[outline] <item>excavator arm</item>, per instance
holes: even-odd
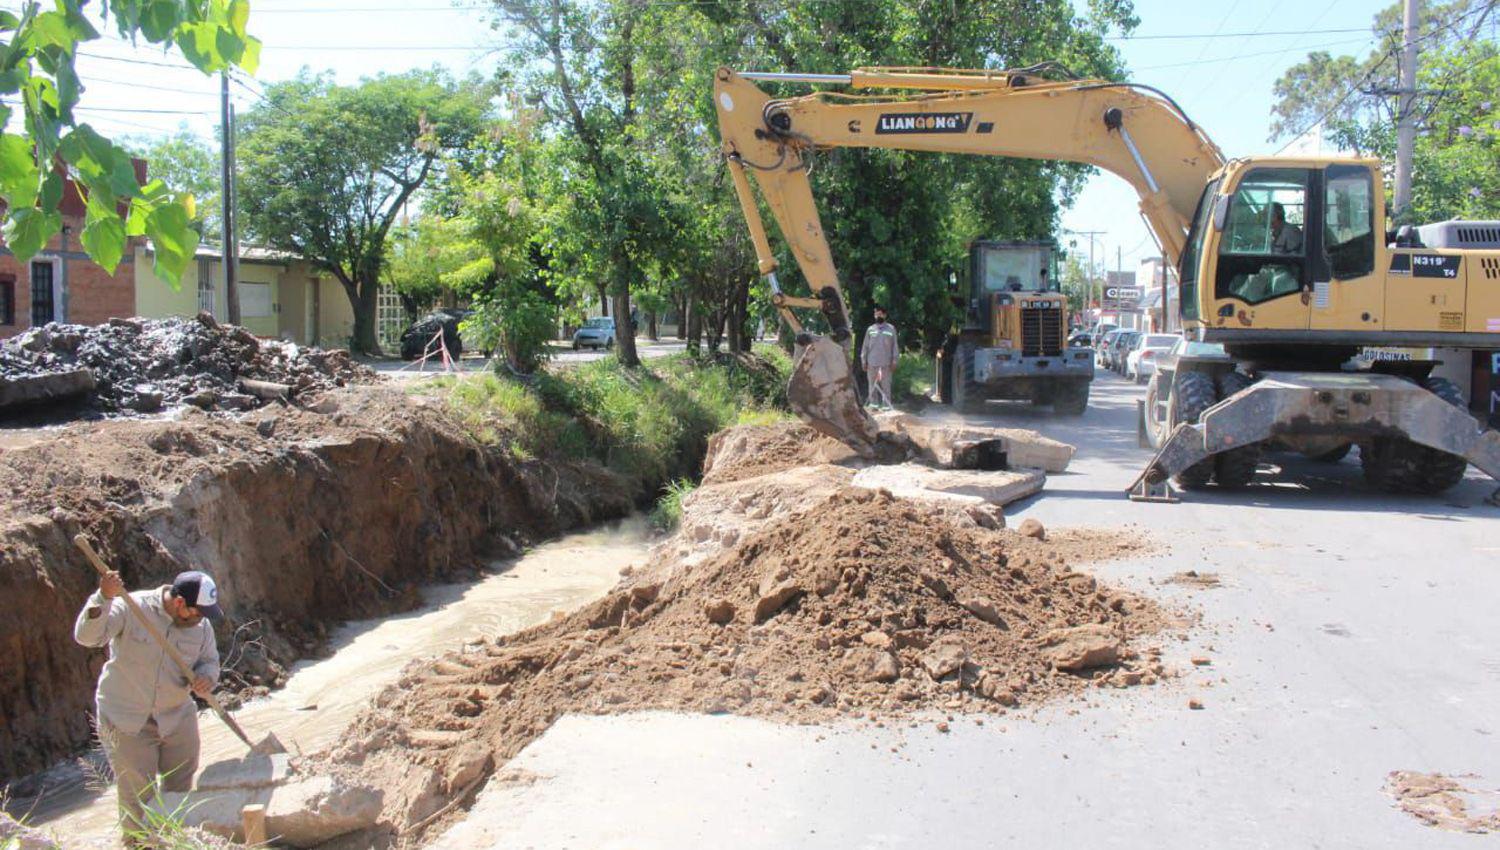
[[[716,73],[715,98],[724,154],[755,246],[760,273],[768,279],[777,311],[797,335],[799,347],[789,391],[791,406],[812,426],[867,453],[874,445],[879,430],[857,402],[849,362],[850,328],[836,269],[819,218],[808,177],[810,158],[817,149],[839,147],[866,147],[1072,161],[1094,165],[1123,177],[1138,193],[1141,211],[1169,259],[1175,263],[1184,246],[1192,213],[1209,178],[1225,163],[1221,151],[1168,97],[1145,87],[1097,80],[1052,80],[1024,71],[959,71],[936,69],[866,68],[844,75],[749,73],[722,68]],[[776,272],[778,267],[751,186],[751,175],[811,290],[811,297],[783,293]],[[757,86],[756,81],[844,85],[853,91],[883,89],[901,93],[883,96],[825,91],[790,99],[774,99]],[[794,310],[813,307],[824,315],[830,330],[826,338],[806,333]]]

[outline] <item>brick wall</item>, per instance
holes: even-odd
[[[67,237],[69,251],[61,252],[62,236],[55,237],[32,262],[60,257],[66,265],[67,320],[74,323],[97,324],[113,317],[130,317],[135,312],[135,277],[133,261],[134,247],[139,238],[132,239],[123,259],[112,275],[86,257],[79,247],[78,240],[83,224],[81,216],[64,215],[64,224],[71,229]],[[15,294],[14,323],[0,325],[0,338],[12,336],[31,326],[32,298],[31,263],[23,265],[0,244],[0,287],[12,282]],[[60,262],[53,270],[58,277],[62,271]],[[53,309],[60,310],[61,304],[55,304]]]

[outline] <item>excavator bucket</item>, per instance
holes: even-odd
[[[865,457],[874,456],[879,427],[861,405],[856,390],[847,350],[827,337],[813,335],[807,343],[798,345],[787,392],[789,405],[795,413],[818,432],[842,441]]]

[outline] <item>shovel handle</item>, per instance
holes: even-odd
[[[121,595],[126,605],[147,631],[173,661],[190,683],[195,679],[195,673],[189,664],[145,613],[128,592]],[[111,571],[86,537],[80,533],[74,537],[73,542],[83,553],[102,578]],[[248,746],[253,746],[245,733],[238,724],[223,708],[211,691],[204,699],[226,725]]]

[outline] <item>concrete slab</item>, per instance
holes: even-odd
[[[342,835],[373,826],[379,816],[384,794],[376,789],[325,776],[288,780],[277,786],[252,788],[242,787],[217,790],[195,790],[186,794],[162,794],[153,806],[164,812],[179,814],[186,824],[232,840],[243,840],[241,813],[245,805],[258,804],[265,805],[267,834],[277,843],[298,847],[314,847]]]
[[[195,789],[202,791],[267,787],[283,783],[290,775],[290,755],[285,753],[271,755],[251,754],[243,758],[218,761],[203,768],[195,783]]]
[[[998,439],[1004,444],[1009,466],[1013,468],[1034,468],[1054,473],[1066,470],[1075,453],[1074,446],[1031,429],[998,427],[972,419],[943,418],[940,410],[937,416],[927,413],[921,416],[898,412],[883,412],[875,416],[883,428],[900,430],[909,435],[922,452],[924,460],[944,467],[952,464],[955,444]]]
[[[1045,483],[1045,475],[1038,471],[988,471],[939,469],[912,463],[870,467],[859,471],[851,481],[852,485],[869,489],[885,489],[897,496],[922,499],[938,499],[976,505],[988,503],[1002,506],[1040,491]]]

